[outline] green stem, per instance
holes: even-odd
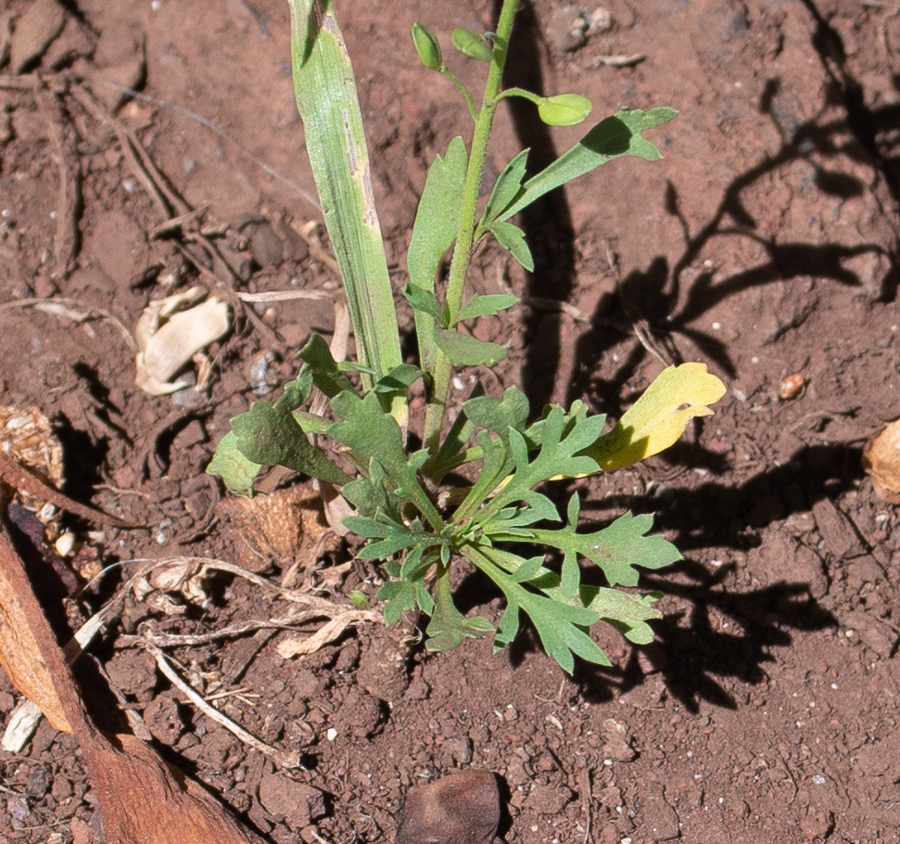
[[[494,40],[493,53],[481,109],[477,114],[466,176],[462,217],[452,258],[445,303],[449,329],[456,326],[473,249],[479,193],[493,117],[500,100],[500,88],[518,0],[504,0]],[[433,392],[426,413],[423,434],[424,443],[432,455],[437,453],[443,422],[452,369],[450,361],[439,349],[435,349]]]
[[[478,115],[474,102],[470,94],[461,81],[446,66],[442,66],[440,72],[456,86],[464,98],[471,117],[473,121],[477,121]]]
[[[528,100],[536,104],[538,104],[546,98],[541,96],[520,88],[509,88],[498,94],[498,100],[517,96]]]

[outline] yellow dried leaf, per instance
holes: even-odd
[[[663,370],[632,407],[627,410],[613,430],[599,439],[593,447],[583,452],[596,459],[604,471],[611,472],[640,461],[667,448],[676,442],[692,418],[713,414],[708,405],[719,401],[727,391],[721,380],[708,372],[705,363],[686,363],[676,367],[669,367]]]

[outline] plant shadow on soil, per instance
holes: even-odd
[[[742,173],[725,189],[715,214],[694,235],[679,207],[678,190],[670,183],[667,189],[667,211],[679,220],[686,241],[682,255],[670,265],[665,255],[652,258],[647,271],[634,271],[618,285],[617,296],[601,297],[590,328],[577,341],[576,359],[582,372],[593,373],[617,338],[609,331],[611,313],[632,323],[645,319],[653,334],[664,339],[680,334],[733,378],[737,371],[723,342],[691,326],[707,311],[724,300],[752,288],[814,276],[858,288],[863,282],[841,262],[872,251],[887,258],[889,266],[877,298],[889,302],[897,292],[898,260],[876,243],[844,246],[838,244],[778,243],[756,234],[757,223],[742,202],[741,192],[793,160],[803,159],[814,169],[817,188],[828,195],[846,198],[858,195],[864,187],[850,176],[835,177],[811,157],[847,154],[868,165],[874,162],[863,144],[850,149],[834,140],[854,127],[843,119],[822,125],[814,121],[795,127],[779,152]],[[720,586],[733,567],[727,565],[712,574],[701,564],[688,560],[657,578],[643,577],[642,586],[689,603],[689,625],[683,625],[683,612],[655,621],[656,642],[641,649],[648,664],[663,675],[667,691],[695,713],[701,699],[719,707],[736,708],[736,700],[713,678],[732,676],[752,686],[765,680],[764,663],[774,661],[768,649],[792,644],[791,630],[816,630],[836,626],[838,621],[809,595],[809,584],[784,582],[739,595]],[[683,552],[714,546],[746,550],[760,540],[733,525],[738,513],[750,512],[754,529],[810,508],[819,499],[839,495],[862,476],[858,449],[809,445],[781,466],[764,470],[737,487],[711,482],[694,489],[673,490],[658,514],[655,529],[674,532],[673,542]],[[574,239],[571,217],[562,192],[557,192],[552,206],[535,205],[522,223],[527,232],[555,238],[553,249],[535,253],[536,271],[529,279],[528,295],[564,301],[573,289]],[[685,273],[713,237],[748,237],[763,247],[767,261],[717,282],[711,272],[701,273],[688,288],[682,283]],[[523,380],[534,407],[549,399],[548,369],[558,366],[561,334],[538,330],[534,316],[525,330],[536,339],[529,346]],[[617,417],[625,410],[618,398],[645,358],[647,350],[636,342],[611,379],[603,380],[591,375],[588,385],[574,377],[567,402],[585,395]],[[624,668],[599,668],[580,663],[575,673],[587,700],[606,701],[641,684],[646,676],[635,649]],[[551,159],[555,153],[546,128],[532,125],[533,116],[525,109],[513,118],[519,137]],[[684,446],[669,453],[674,462],[726,472],[721,456]],[[534,630],[526,625],[509,654],[514,663],[539,646]],[[654,501],[613,495],[603,500],[603,508],[646,510]],[[711,609],[731,619],[740,634],[714,631],[710,618]],[[770,115],[780,82],[772,80],[759,112]],[[519,56],[531,53],[526,68],[540,68],[534,38]],[[514,82],[540,91],[539,70]],[[682,358],[671,342],[665,343],[676,362]],[[694,582],[685,585],[672,580],[677,573]],[[691,512],[703,514],[703,522],[689,516]]]
[[[838,626],[837,619],[811,596],[809,582],[779,582],[754,591],[738,593],[722,585],[735,566],[724,564],[714,571],[689,558],[657,575],[643,575],[640,587],[676,598],[690,605],[688,626],[681,623],[685,613],[675,613],[653,623],[657,640],[642,649],[650,665],[663,674],[668,691],[694,712],[700,700],[733,709],[736,702],[711,676],[732,676],[751,685],[765,680],[762,664],[773,660],[767,649],[791,645],[790,629],[809,631]],[[840,496],[862,477],[860,448],[817,445],[801,448],[783,465],[764,469],[735,487],[711,481],[693,489],[670,489],[656,517],[653,531],[666,531],[682,553],[713,547],[745,551],[760,544],[759,531],[792,515],[810,511],[815,502]],[[602,509],[646,511],[653,508],[648,499],[614,495],[603,500]],[[627,691],[645,678],[635,652],[622,672],[616,672],[620,693]],[[728,617],[740,634],[712,629],[710,614],[713,609],[717,615]],[[581,668],[593,679],[584,681],[588,687],[603,681],[609,672]],[[585,510],[601,509],[586,501]],[[696,460],[685,461],[685,465],[696,465]]]
[[[667,184],[666,210],[678,220],[684,235],[684,251],[671,265],[664,255],[653,256],[646,270],[633,270],[617,287],[617,293],[601,297],[592,319],[592,327],[578,338],[576,356],[581,373],[587,373],[587,383],[580,377],[573,378],[567,402],[586,394],[617,417],[623,410],[616,397],[632,378],[648,353],[642,344],[635,344],[611,378],[601,379],[593,375],[613,343],[609,326],[618,317],[633,325],[645,320],[651,336],[662,342],[675,364],[684,359],[670,338],[679,334],[732,378],[737,376],[735,364],[722,340],[693,326],[707,311],[736,294],[773,283],[822,279],[853,287],[862,287],[862,280],[842,263],[861,255],[875,253],[889,262],[876,299],[885,303],[895,298],[900,270],[898,256],[876,243],[850,245],[797,242],[776,243],[774,239],[762,237],[755,230],[758,224],[743,203],[740,193],[793,160],[804,160],[815,172],[815,185],[822,193],[842,200],[859,194],[864,187],[851,176],[832,174],[813,160],[811,155],[847,155],[867,165],[877,164],[861,146],[849,149],[836,143],[835,138],[848,130],[848,121],[842,120],[820,125],[814,121],[798,126],[777,155],[768,157],[733,180],[725,190],[715,214],[694,234],[680,207],[678,191],[671,182]],[[683,282],[686,271],[698,261],[705,245],[717,237],[749,238],[765,252],[766,261],[718,281],[713,271],[702,271],[687,288]],[[799,310],[775,328],[771,341],[806,319],[817,304],[814,292]],[[766,114],[772,107],[762,102],[759,109]]]
[[[655,575],[642,574],[640,589],[677,599],[686,608],[651,623],[657,636],[649,646],[633,647],[624,667],[600,667],[577,661],[575,676],[585,700],[596,702],[610,701],[645,682],[649,673],[660,672],[667,692],[693,713],[698,712],[700,700],[721,708],[736,709],[739,702],[714,678],[731,677],[750,686],[760,684],[767,678],[763,665],[775,661],[770,649],[792,645],[791,630],[810,631],[838,627],[838,619],[811,596],[811,583],[781,581],[752,591],[738,592],[725,583],[737,567],[731,562],[713,570],[689,557]],[[818,445],[800,449],[788,463],[758,473],[736,487],[710,482],[694,489],[670,489],[655,522],[653,532],[666,531],[682,553],[712,547],[746,551],[761,544],[758,533],[767,526],[795,514],[809,511],[815,502],[840,495],[862,476],[859,449]],[[582,511],[647,512],[655,503],[645,497],[611,495],[600,506],[587,500]],[[463,613],[481,604],[491,585],[477,572],[465,577],[456,592]],[[518,665],[529,652],[541,649],[536,632],[524,617],[520,635],[509,648],[511,662]],[[592,566],[583,570],[583,583],[605,584]],[[726,619],[731,630],[715,629],[711,615]],[[737,514],[747,514],[743,521],[736,521]]]
[[[817,161],[845,156],[880,173],[893,197],[900,196],[896,162],[884,157],[874,139],[897,125],[897,107],[868,109],[853,96],[854,80],[846,73],[832,76],[827,105],[843,108],[842,118],[822,123],[818,117],[800,124],[785,116],[777,103],[783,84],[777,77],[769,80],[758,105],[759,113],[769,118],[782,138],[782,146],[774,155],[766,155],[727,185],[715,213],[692,234],[690,222],[680,208],[678,189],[669,181],[666,192],[666,211],[679,222],[684,238],[683,253],[672,262],[664,255],[651,257],[646,270],[635,270],[617,284],[615,293],[602,295],[591,320],[591,328],[578,337],[575,357],[579,370],[571,380],[566,402],[586,396],[615,416],[621,415],[620,394],[648,353],[642,344],[635,344],[611,378],[599,379],[595,373],[611,346],[641,321],[665,348],[674,363],[683,362],[683,356],[670,339],[679,334],[732,378],[737,371],[723,341],[694,325],[710,308],[743,291],[776,283],[813,278],[831,280],[847,286],[861,287],[861,279],[843,263],[870,252],[886,258],[888,265],[876,297],[879,302],[893,301],[900,279],[898,255],[874,242],[850,245],[779,241],[758,234],[758,221],[748,209],[741,193],[790,163],[802,159],[813,171],[812,185],[824,196],[845,200],[862,195],[866,188],[856,177],[830,169]],[[526,297],[566,302],[575,285],[575,232],[564,191],[553,191],[523,212],[521,224],[532,247],[536,267],[526,282]],[[551,397],[560,361],[563,321],[557,316],[532,308],[524,326],[529,342],[522,378],[533,407],[542,407]],[[716,279],[714,272],[702,271],[688,286],[684,284],[686,272],[698,261],[705,246],[716,237],[751,239],[766,255],[764,262],[726,278]],[[517,51],[510,57],[505,82],[544,94],[540,27],[530,6],[517,25]],[[513,97],[508,104],[519,143],[530,148],[529,171],[537,172],[558,157],[551,134],[528,103]],[[821,34],[823,22],[819,21],[811,43],[825,63],[826,45],[840,38],[828,27],[830,39]],[[802,310],[776,329],[776,334],[802,322],[816,305],[814,293]]]
[[[782,147],[738,175],[723,191],[718,207],[706,223],[693,227],[681,208],[676,185],[667,183],[666,209],[683,230],[684,247],[674,261],[661,254],[650,258],[646,270],[634,270],[598,302],[589,329],[577,337],[575,358],[579,371],[572,376],[566,402],[587,396],[592,404],[619,418],[624,410],[622,388],[632,380],[649,352],[636,342],[610,378],[595,375],[608,351],[640,321],[678,364],[684,359],[671,339],[678,334],[733,378],[737,368],[722,340],[694,326],[713,307],[742,292],[780,282],[823,280],[860,288],[863,280],[844,264],[859,255],[875,254],[887,260],[887,269],[873,298],[884,303],[895,299],[900,275],[898,255],[875,242],[851,245],[780,242],[761,233],[741,194],[793,161],[802,160],[813,170],[813,187],[825,196],[845,200],[861,195],[866,188],[858,179],[819,163],[842,155],[881,174],[895,199],[900,193],[895,164],[880,153],[873,137],[898,125],[897,108],[867,109],[853,98],[854,80],[844,73],[831,76],[828,105],[844,110],[841,119],[788,124],[776,105],[782,81],[773,77],[766,86],[757,110],[770,119],[782,137]],[[641,586],[678,599],[690,608],[654,622],[656,641],[632,652],[623,668],[603,668],[579,662],[575,674],[586,700],[606,701],[645,682],[647,666],[661,674],[668,692],[694,713],[701,701],[733,710],[738,703],[714,677],[733,677],[751,686],[765,681],[764,663],[775,661],[769,650],[792,644],[791,630],[818,630],[837,626],[837,619],[811,596],[808,582],[781,582],[739,594],[722,585],[735,568],[729,563],[715,571],[689,559],[655,577],[643,576]],[[815,445],[802,448],[781,465],[761,471],[736,487],[710,482],[696,488],[669,490],[654,527],[674,534],[673,543],[683,552],[716,546],[743,551],[760,543],[757,530],[794,513],[807,512],[816,501],[840,495],[862,476],[859,449]],[[573,292],[575,279],[575,233],[565,194],[558,190],[523,214],[522,225],[534,249],[535,271],[527,277],[527,296],[565,302]],[[530,339],[522,383],[535,408],[550,399],[560,360],[563,322],[533,308],[524,328]],[[722,237],[749,239],[760,247],[764,261],[722,279],[705,270],[686,285],[688,273],[710,241]],[[543,93],[540,29],[531,9],[517,24],[518,49],[507,70],[507,83]],[[526,103],[509,102],[514,127],[521,144],[531,148],[530,168],[540,169],[557,156],[550,134]],[[684,445],[667,455],[673,462],[722,474],[728,469],[720,456]],[[526,624],[509,650],[514,664],[540,646],[535,631]],[[645,511],[659,501],[615,495],[603,500],[602,509]],[[484,585],[474,573],[459,586],[461,605],[471,596],[472,607],[483,601]],[[801,323],[817,305],[815,291],[791,318],[774,335]],[[813,47],[825,63],[827,55],[821,21],[814,17]],[[714,629],[711,613],[729,618],[733,632]],[[748,513],[749,531],[736,523],[742,513]]]

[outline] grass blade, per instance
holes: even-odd
[[[306,144],[325,219],[344,282],[361,361],[375,373],[375,377],[363,376],[367,388],[402,362],[396,316],[384,247],[372,190],[370,166],[352,67],[331,0],[289,0],[292,20],[292,62],[297,105],[305,127]],[[399,394],[389,396],[395,407],[406,404]]]

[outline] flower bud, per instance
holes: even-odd
[[[451,38],[453,44],[457,50],[470,57],[479,60],[488,62],[492,60],[493,54],[492,50],[484,36],[463,28],[457,28],[452,31]]]
[[[412,29],[412,36],[417,53],[423,64],[428,68],[435,71],[440,71],[443,66],[442,54],[437,37],[426,27],[418,23],[414,23]]]

